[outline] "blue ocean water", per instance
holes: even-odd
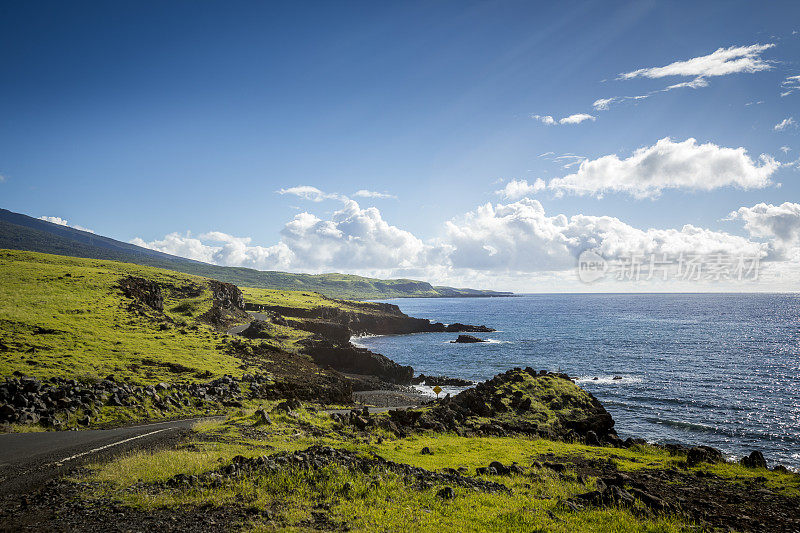
[[[436,333],[361,338],[357,342],[400,363],[414,366],[416,373],[451,376],[480,381],[515,366],[566,372],[604,404],[616,421],[620,436],[639,436],[652,441],[712,445],[735,457],[759,448],[769,460],[800,469],[800,294],[545,294],[502,298],[445,299],[391,299],[407,314],[437,321],[484,324],[499,331],[481,336],[492,342],[477,344],[450,344],[456,334]]]

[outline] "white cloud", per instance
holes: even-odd
[[[168,253],[215,264],[266,269],[316,271],[406,268],[429,264],[443,248],[426,244],[409,232],[388,224],[375,207],[363,209],[354,201],[346,200],[342,209],[335,211],[330,220],[323,220],[308,212],[299,213],[283,227],[280,240],[276,245],[265,247],[252,245],[250,238],[233,236],[220,232],[210,232],[194,237],[190,234],[171,233],[161,240],[147,242],[140,238],[133,239],[133,244]]]
[[[4,175],[0,174],[0,183],[4,182],[6,179]]]
[[[362,189],[355,192],[352,196],[366,198],[391,199],[395,199],[398,197],[391,194]]]
[[[584,121],[588,120],[595,121],[597,117],[584,113],[577,113],[564,118],[560,119],[559,124],[579,124]]]
[[[776,240],[782,245],[800,244],[800,204],[796,203],[786,202],[778,206],[764,203],[760,203],[751,207],[743,207],[729,214],[729,219],[739,219],[743,221],[747,231],[754,237]]]
[[[376,208],[362,209],[355,201],[346,201],[342,209],[325,219],[309,213],[300,213],[285,225],[278,244],[267,247],[253,245],[249,238],[214,232],[198,235],[173,233],[160,240],[149,242],[134,238],[135,244],[199,260],[223,265],[310,272],[340,271],[376,277],[407,277],[442,284],[527,290],[588,290],[588,286],[576,284],[575,267],[578,255],[586,249],[595,249],[608,259],[666,254],[670,257],[719,254],[761,257],[780,278],[770,287],[784,290],[800,278],[791,261],[800,260],[800,249],[793,247],[798,239],[800,204],[769,205],[761,204],[734,212],[729,217],[743,220],[751,238],[689,225],[678,228],[638,228],[611,216],[547,214],[541,203],[528,197],[512,203],[488,203],[445,223],[440,238],[426,241],[385,221]],[[681,290],[703,290],[694,283],[684,286]]]
[[[604,111],[609,109],[611,105],[631,101],[640,101],[655,95],[677,89],[688,88],[695,89],[708,87],[709,83],[706,78],[714,76],[723,76],[738,73],[752,73],[772,69],[772,63],[761,58],[761,53],[775,46],[774,44],[756,45],[725,48],[721,48],[710,54],[683,61],[677,61],[665,66],[638,69],[630,72],[620,74],[618,79],[627,80],[641,77],[655,79],[673,76],[690,77],[694,79],[669,85],[661,89],[653,90],[641,95],[631,96],[619,96],[597,99],[593,104],[593,108],[598,111]]]
[[[642,230],[631,226],[614,217],[579,215],[568,217],[562,214],[548,217],[540,201],[524,198],[518,202],[507,204],[486,204],[465,215],[462,220],[453,220],[446,223],[447,243],[454,247],[450,257],[452,267],[481,270],[527,272],[574,269],[578,255],[586,249],[597,249],[607,258],[619,258],[636,254],[667,254],[674,256],[681,254],[711,254],[715,253],[756,255],[760,257],[765,254],[765,245],[741,237],[688,225],[678,229],[652,229]]]
[[[639,198],[656,197],[665,189],[710,190],[727,186],[736,186],[744,189],[763,188],[770,184],[770,177],[781,164],[768,155],[762,153],[760,166],[751,159],[744,148],[726,148],[711,143],[699,144],[692,138],[682,142],[674,142],[669,138],[663,138],[654,145],[637,149],[629,158],[621,159],[615,154],[609,155],[593,160],[582,161],[576,173],[550,180],[547,188],[562,193],[600,195],[606,192],[624,192]]]
[[[96,233],[92,230],[79,225],[69,224],[69,222],[63,218],[51,216],[39,216],[38,219],[49,222],[55,224],[68,227],[89,233]]]
[[[784,97],[796,92],[800,91],[800,75],[795,75],[793,76],[788,76],[782,83],[782,89],[781,96]]]
[[[340,195],[333,193],[326,193],[315,187],[306,185],[302,185],[283,189],[276,191],[283,196],[287,194],[297,196],[303,199],[315,202],[320,202],[327,199],[340,199]]]
[[[548,115],[540,115],[536,114],[538,115],[531,115],[531,119],[532,118],[541,122],[548,125],[553,125],[557,124],[557,122],[552,116]]]
[[[600,111],[607,110],[610,108],[610,104],[615,103],[618,99],[618,97],[613,97],[609,98],[605,98],[597,99],[592,105],[594,109]]]
[[[496,194],[501,195],[505,198],[515,200],[541,191],[546,188],[545,182],[541,178],[537,178],[533,184],[529,184],[526,180],[513,180],[507,183],[503,189],[495,191]]]
[[[532,118],[548,125],[554,125],[558,124],[562,125],[571,124],[579,124],[585,121],[595,121],[597,117],[583,113],[576,113],[562,118],[558,120],[549,115],[531,115]]]
[[[738,73],[752,73],[772,69],[771,62],[761,59],[761,53],[775,46],[774,44],[756,44],[748,46],[721,48],[710,54],[681,61],[677,61],[665,66],[644,68],[620,74],[620,79],[630,79],[638,77],[655,78],[661,78],[670,76],[701,77],[723,76]]]
[[[776,131],[782,131],[790,127],[796,127],[796,122],[791,116],[784,119],[780,122],[775,125],[773,129]]]

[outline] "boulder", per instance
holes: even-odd
[[[457,339],[450,343],[476,343],[487,342],[486,340],[470,335],[459,335]]]
[[[759,451],[756,450],[751,452],[749,456],[744,457],[740,460],[740,464],[748,468],[760,468],[767,469],[767,464],[763,454]]]
[[[712,447],[706,446],[697,446],[690,448],[687,454],[687,466],[691,467],[703,463],[719,463],[723,461],[723,457],[722,452]]]

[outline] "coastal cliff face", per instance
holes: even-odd
[[[311,356],[316,363],[344,373],[375,376],[394,384],[409,384],[413,376],[413,367],[400,365],[384,356],[353,345],[350,341],[350,337],[369,334],[375,335],[402,334],[425,332],[490,332],[494,329],[484,326],[475,326],[457,323],[453,324],[432,323],[428,320],[410,317],[404,313],[395,304],[366,302],[348,302],[324,299],[332,304],[307,308],[247,303],[245,309],[270,314],[272,320],[293,328],[313,333],[314,337],[304,342],[303,352]]]

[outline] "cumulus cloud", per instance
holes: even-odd
[[[723,76],[738,73],[753,73],[773,68],[770,62],[761,58],[763,52],[775,46],[773,43],[724,48],[720,48],[710,54],[672,63],[665,66],[644,68],[620,74],[620,79],[630,79],[638,77],[655,78],[660,78],[672,76],[699,77]]]
[[[744,189],[763,188],[770,184],[770,177],[781,165],[770,156],[762,153],[760,165],[750,158],[744,148],[726,148],[711,143],[699,144],[692,137],[682,142],[675,142],[668,138],[663,138],[654,145],[637,149],[630,157],[621,160],[615,153],[597,159],[583,161],[576,172],[563,177],[550,180],[548,188],[559,193],[572,193],[582,195],[601,195],[606,192],[624,192],[639,198],[655,198],[665,189],[710,190],[727,186],[736,186]]]
[[[90,233],[96,233],[92,230],[79,225],[71,224],[66,220],[62,218],[58,217],[50,216],[39,216],[38,219],[62,226],[71,227],[71,228]]]
[[[791,116],[784,119],[780,122],[775,125],[773,129],[776,131],[782,131],[790,127],[796,127],[796,122]]]
[[[445,248],[427,244],[409,232],[388,224],[375,207],[363,209],[354,200],[345,200],[342,209],[335,211],[329,221],[307,212],[299,213],[283,227],[279,243],[269,247],[255,246],[248,237],[238,237],[215,231],[198,235],[171,233],[163,239],[147,242],[140,238],[133,239],[133,244],[168,253],[206,262],[228,266],[243,266],[252,268],[315,271],[409,268],[434,262]]]
[[[355,192],[352,196],[366,198],[391,199],[396,199],[397,196],[388,193],[384,193],[362,189]]]
[[[548,125],[556,125],[579,124],[585,121],[595,121],[597,117],[584,113],[576,113],[562,118],[558,120],[554,119],[554,117],[549,115],[531,115],[532,118]]]
[[[517,201],[483,205],[444,224],[439,238],[426,241],[385,221],[376,208],[361,208],[355,201],[348,201],[330,217],[322,218],[310,213],[300,213],[284,226],[277,244],[266,247],[254,245],[249,238],[214,231],[198,235],[173,233],[151,243],[135,238],[135,244],[220,265],[311,272],[341,271],[376,277],[410,277],[442,284],[504,288],[550,290],[569,287],[570,280],[575,280],[575,266],[580,253],[588,249],[596,250],[608,259],[626,259],[631,257],[717,255],[759,257],[781,276],[773,287],[780,288],[798,277],[790,265],[800,259],[797,246],[799,204],[776,206],[763,204],[737,210],[729,218],[743,220],[751,238],[689,225],[676,228],[637,228],[615,217],[604,216],[548,214],[540,202],[527,197]]]
[[[507,183],[503,189],[495,191],[496,194],[501,195],[505,198],[515,200],[541,191],[546,188],[546,184],[541,178],[537,178],[532,185],[525,180],[513,180]]]
[[[222,232],[213,231],[193,237],[191,233],[181,234],[176,232],[166,235],[163,239],[147,242],[138,237],[133,239],[131,243],[136,245],[166,253],[199,261],[225,266],[238,266],[263,270],[268,269],[285,269],[290,268],[293,257],[291,251],[284,245],[280,243],[274,246],[266,247],[251,245],[251,237],[235,237]]]
[[[751,207],[743,207],[729,214],[729,219],[739,219],[743,221],[745,229],[754,237],[777,240],[782,245],[800,244],[800,204],[796,203],[786,202],[780,205],[761,203]]]
[[[548,216],[540,202],[525,198],[517,202],[506,204],[486,204],[467,214],[460,220],[446,222],[447,241],[453,248],[450,257],[452,267],[482,270],[528,272],[564,270],[574,268],[578,254],[587,249],[596,249],[607,258],[619,258],[632,255],[667,254],[674,257],[682,254],[744,254],[758,257],[765,255],[765,245],[737,236],[688,225],[678,229],[637,229],[614,217],[579,215],[568,217],[562,214]]]
[[[796,92],[800,91],[800,75],[795,75],[793,76],[788,76],[782,83],[782,89],[781,96],[784,97]]]

